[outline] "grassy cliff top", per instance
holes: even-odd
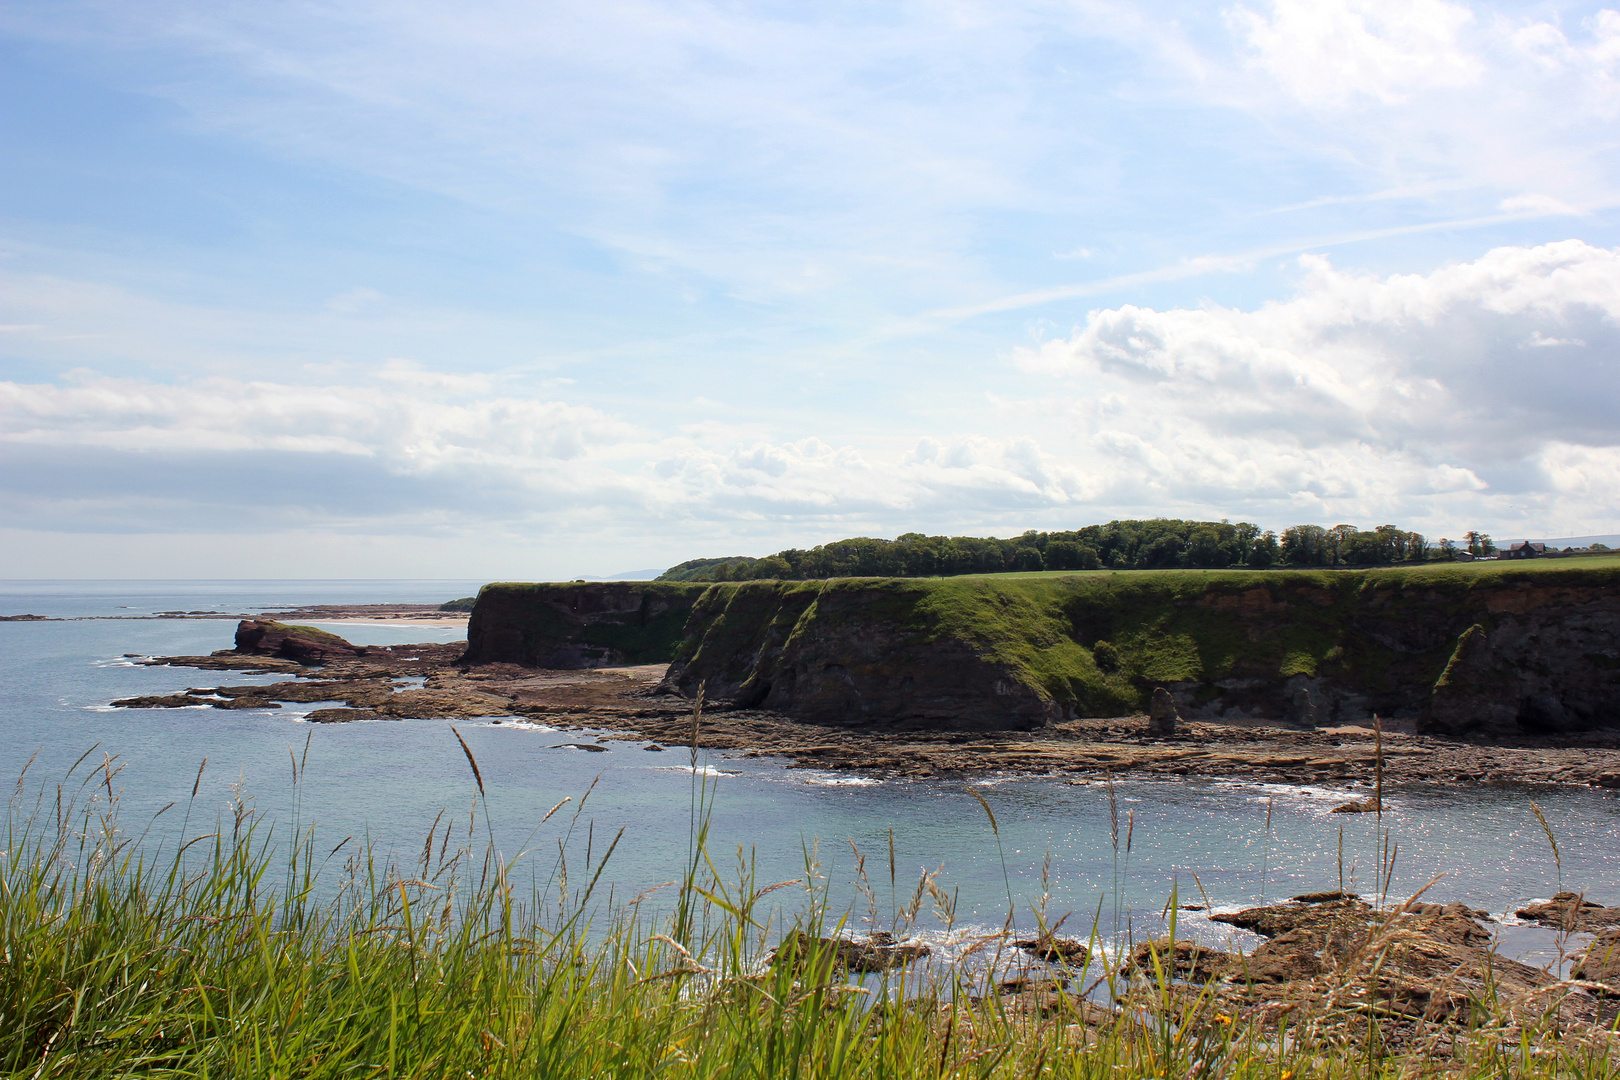
[[[1620,555],[1585,558],[1440,564],[1361,570],[1116,570],[991,574],[933,578],[839,578],[810,581],[760,581],[715,584],[698,604],[677,659],[755,650],[769,627],[780,625],[789,644],[807,634],[836,636],[842,627],[892,637],[897,646],[949,641],[967,643],[980,658],[1005,666],[1012,677],[1085,715],[1121,715],[1143,707],[1146,688],[1159,684],[1255,677],[1269,680],[1326,676],[1373,693],[1409,684],[1427,687],[1440,675],[1459,634],[1475,623],[1490,623],[1500,609],[1558,603],[1566,591],[1579,597],[1620,587]],[[1504,604],[1502,589],[1517,597]]]
[[[660,596],[672,596],[699,595],[709,585],[697,582],[603,581],[576,581],[561,582],[518,582],[512,581],[494,582],[484,585],[479,591],[480,598],[487,592],[524,593],[615,590],[640,592]]]
[[[271,630],[324,644],[347,647],[352,647],[350,642],[338,635],[309,625],[285,623],[267,620],[262,623]]]

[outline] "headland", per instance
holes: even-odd
[[[127,699],[117,704],[252,707],[259,702],[343,701],[309,716],[316,721],[479,716],[613,732],[663,745],[691,743],[694,699],[705,699],[697,739],[708,748],[789,758],[795,765],[917,777],[984,771],[1060,774],[1082,781],[1115,774],[1246,777],[1286,783],[1456,783],[1504,781],[1620,785],[1620,557],[1534,564],[1475,564],[1358,571],[1109,571],[921,579],[836,579],[816,582],[491,584],[474,603],[465,644],[366,648],[264,619],[241,623],[235,648],[204,657],[150,660],[212,669],[285,672],[289,680],[275,685],[198,687],[162,700]],[[1174,705],[1168,730],[1146,715],[1156,689]]]

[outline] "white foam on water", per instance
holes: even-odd
[[[643,766],[652,771],[674,771],[709,777],[718,777],[726,775],[742,775],[737,771],[733,770],[721,771],[707,765],[699,766],[695,768],[689,765],[665,766]]]
[[[502,718],[491,718],[483,726],[514,730],[553,733],[562,729],[531,721]]]

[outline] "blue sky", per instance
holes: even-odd
[[[1431,534],[1572,535],[1620,531],[1620,125],[1620,13],[1600,5],[1264,0],[1233,4],[228,3],[52,3],[0,3],[0,551],[8,576],[575,576],[902,531],[1002,534],[1156,515],[1413,527]]]

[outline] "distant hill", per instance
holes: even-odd
[[[627,571],[607,576],[582,575],[573,580],[592,581],[648,581],[659,580],[663,571],[657,568]]]

